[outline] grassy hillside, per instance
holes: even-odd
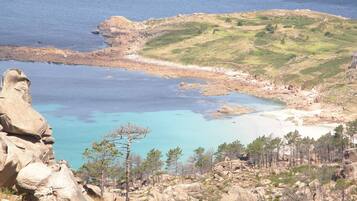
[[[357,21],[332,16],[308,11],[275,11],[213,15],[195,15],[148,22],[152,26],[156,29],[162,29],[162,34],[147,42],[140,54],[149,57],[187,64],[193,64],[207,66],[217,66],[235,68],[247,71],[255,75],[271,79],[277,82],[282,82],[297,85],[308,89],[318,86],[326,92],[325,100],[335,102],[343,95],[350,101],[354,101],[350,94],[356,92],[356,84],[349,82],[345,79],[346,67],[350,64],[352,52],[357,51]]]

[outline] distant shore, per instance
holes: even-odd
[[[250,75],[245,72],[224,68],[195,66],[191,65],[184,65],[152,59],[145,58],[136,54],[147,40],[155,36],[155,31],[151,31],[152,35],[146,35],[142,33],[146,27],[140,23],[130,21],[122,17],[114,17],[102,22],[97,31],[105,37],[109,47],[91,52],[81,52],[65,49],[59,49],[51,47],[43,47],[39,48],[35,47],[0,46],[0,60],[11,60],[37,62],[46,62],[62,64],[81,65],[122,68],[135,71],[140,71],[159,76],[170,78],[176,77],[195,78],[207,81],[206,83],[195,87],[201,91],[203,95],[223,95],[232,92],[240,92],[264,98],[278,100],[286,103],[287,107],[292,109],[314,111],[320,111],[312,116],[306,117],[306,121],[310,124],[319,123],[341,123],[348,120],[342,114],[342,107],[319,102],[315,102],[319,97],[319,92],[315,90],[302,90],[289,86],[279,85],[275,84],[268,80],[263,80]],[[118,27],[123,27],[123,29],[118,29]]]

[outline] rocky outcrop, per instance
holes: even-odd
[[[20,70],[16,69],[10,69],[5,72],[2,79],[0,97],[0,188],[5,187],[11,188],[16,185],[18,190],[27,194],[26,200],[40,200],[53,201],[57,200],[80,201],[87,201],[66,162],[55,162],[52,145],[54,141],[51,128],[42,115],[33,109],[31,105],[30,86],[30,82],[26,75]]]
[[[212,113],[212,116],[216,118],[233,116],[247,114],[253,112],[253,110],[249,108],[238,105],[224,105],[222,106],[215,111],[217,112]]]
[[[102,34],[105,38],[107,44],[111,47],[117,48],[124,52],[129,53],[138,50],[139,46],[142,46],[147,36],[146,30],[144,32],[145,26],[142,22],[134,22],[129,20],[124,17],[120,16],[113,16],[102,22],[98,27],[98,32]]]
[[[202,191],[202,184],[197,182],[193,183],[187,183],[170,186],[162,190],[161,190],[157,187],[155,187],[151,189],[146,193],[145,200],[154,201],[178,201],[195,200],[199,200],[198,197],[201,197]]]
[[[344,165],[343,170],[343,174],[345,174],[345,177],[349,178],[347,179],[357,180],[357,148],[353,148],[345,150],[344,155],[344,159],[343,161]]]
[[[255,201],[258,199],[253,194],[246,190],[238,186],[233,186],[227,193],[222,195],[221,201]]]
[[[355,52],[352,57],[352,62],[350,66],[348,67],[351,69],[357,69],[357,52]]]
[[[90,184],[86,184],[85,183],[84,188],[88,194],[89,196],[93,197],[100,198],[102,193],[100,187]]]

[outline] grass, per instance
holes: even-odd
[[[162,35],[154,40],[148,42],[144,50],[147,51],[151,49],[154,49],[162,47],[170,44],[177,43],[195,36],[197,36],[201,34],[209,28],[210,26],[209,24],[203,23],[188,22],[188,23],[181,24],[178,30],[171,31],[168,33]]]
[[[245,71],[257,76],[288,84],[292,84],[310,89],[316,87],[327,89],[344,82],[344,70],[351,61],[352,52],[357,51],[357,21],[306,11],[261,11],[249,13],[189,16],[186,20],[177,22],[172,17],[166,21],[160,21],[155,24],[156,29],[163,29],[165,33],[148,41],[140,53],[145,56],[179,63],[234,68]],[[334,98],[325,97],[330,100]],[[342,99],[335,99],[341,101]]]
[[[291,187],[292,186],[298,181],[309,184],[308,183],[316,179],[323,185],[331,181],[332,177],[336,170],[336,167],[319,167],[313,166],[309,167],[308,165],[303,165],[301,166],[295,167],[290,170],[289,171],[274,175],[270,175],[268,179],[270,179],[271,180],[273,185],[277,186],[279,184],[283,184],[287,185]]]
[[[16,201],[21,200],[21,197],[20,196],[16,196],[16,194],[15,190],[8,188],[0,188],[0,200],[1,200],[5,199],[3,200]]]

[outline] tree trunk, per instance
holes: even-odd
[[[126,154],[126,176],[125,181],[126,179],[126,201],[129,201],[130,200],[129,195],[130,186],[129,188],[130,177],[130,155],[131,145],[131,141],[129,138],[128,140]]]
[[[101,172],[101,180],[100,185],[101,193],[101,197],[103,197],[104,191],[105,180],[104,169],[102,169]]]

